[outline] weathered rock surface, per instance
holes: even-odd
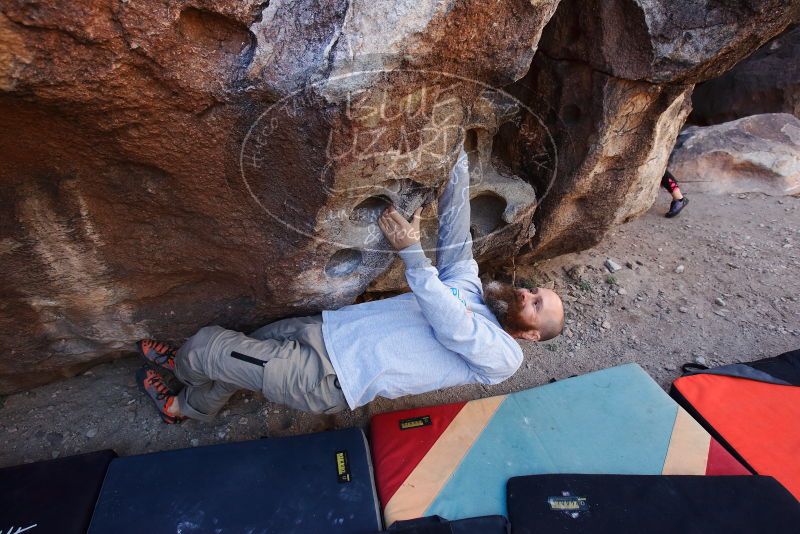
[[[717,193],[734,193],[757,192],[773,195],[800,195],[800,119],[788,114],[763,114],[747,117],[718,125],[705,127],[690,126],[680,134],[668,167],[678,181],[686,190]]]
[[[454,1],[232,1],[182,0],[173,2],[88,0],[65,4],[5,0],[0,7],[0,271],[0,393],[36,385],[130,350],[134,340],[144,336],[180,340],[209,322],[245,330],[282,316],[311,313],[349,303],[369,287],[387,291],[398,287],[393,258],[373,219],[389,200],[406,212],[433,202],[466,136],[475,183],[473,189],[475,249],[479,262],[492,267],[523,251],[535,258],[591,246],[615,223],[647,209],[672,144],[687,110],[690,84],[720,73],[780,31],[795,17],[798,1],[680,2],[625,0],[581,2],[552,0]],[[558,12],[534,60],[540,36],[558,7]],[[428,242],[435,240],[435,220],[427,219]],[[513,99],[497,90],[509,86]]]
[[[674,141],[691,107],[689,97],[694,83],[719,75],[784,28],[799,15],[800,2],[756,1],[743,2],[642,0],[563,0],[543,35],[540,49],[526,78],[508,89],[541,113],[541,118],[557,149],[557,172],[554,178],[529,177],[542,200],[534,219],[538,231],[524,255],[529,259],[544,259],[594,246],[614,225],[639,215],[652,205]],[[525,162],[519,157],[517,165],[527,169],[536,169],[535,162]]]
[[[541,49],[554,58],[587,62],[595,69],[623,79],[648,81],[654,83],[697,83],[720,75],[800,17],[800,3],[794,0],[565,0],[546,30],[552,37],[543,39]]]
[[[535,258],[547,258],[593,246],[615,225],[647,210],[653,201],[672,146],[689,111],[691,86],[679,85],[659,85],[611,77],[582,63],[555,60],[537,54],[530,72],[519,88],[529,86],[531,99],[548,103],[548,111],[541,118],[557,147],[557,161],[541,162],[521,159],[518,164],[522,168],[542,171],[529,176],[543,199],[535,214],[537,232],[526,255]],[[541,154],[542,149],[525,153],[529,157]],[[553,167],[557,170],[554,175],[549,172]]]
[[[800,26],[796,26],[767,43],[751,56],[739,63],[728,72],[721,76],[698,85],[692,95],[693,110],[688,121],[700,125],[719,124],[752,115],[770,113],[789,113],[800,118]]]
[[[1,308],[0,313],[0,394],[80,371],[88,364],[132,349],[132,341],[144,336],[180,340],[208,322],[246,329],[285,315],[312,313],[352,302],[393,260],[371,217],[389,199],[407,212],[436,197],[468,128],[497,129],[491,88],[510,83],[526,73],[542,31],[558,0],[486,2],[309,1],[131,2],[86,0],[68,5],[3,1],[0,15],[0,204],[5,214],[0,225]],[[505,233],[494,248],[488,239],[482,255],[506,254],[532,237],[532,204],[502,215]]]

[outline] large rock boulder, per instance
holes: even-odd
[[[132,349],[132,341],[145,336],[180,340],[208,322],[246,329],[285,315],[312,313],[352,302],[394,260],[374,221],[375,213],[390,200],[407,212],[436,198],[468,129],[496,130],[515,110],[493,90],[526,74],[542,31],[558,0],[486,2],[305,1],[140,1],[84,0],[72,3],[36,3],[8,0],[0,8],[0,203],[5,214],[0,223],[1,306],[0,313],[0,393],[39,384]],[[515,208],[502,210],[496,231],[483,242],[482,256],[511,254],[531,238],[535,194],[528,184],[509,174],[489,173],[481,191]],[[491,202],[486,221],[497,215]]]
[[[688,121],[700,125],[717,124],[756,114],[773,113],[789,113],[800,118],[800,26],[796,26],[767,43],[756,52],[723,75],[698,85],[692,95],[693,110]]]
[[[800,119],[788,114],[761,114],[709,127],[689,127],[681,133],[669,163],[669,169],[685,190],[718,193],[733,193],[758,192],[773,195],[800,195]]]
[[[691,85],[659,85],[615,78],[579,62],[556,60],[538,54],[528,75],[515,89],[522,99],[547,110],[540,118],[556,146],[557,160],[542,162],[536,160],[536,155],[543,153],[549,138],[542,139],[542,149],[522,152],[512,168],[521,173],[523,168],[532,171],[526,177],[534,184],[542,199],[535,216],[537,232],[526,255],[537,259],[547,258],[593,246],[612,227],[647,210],[653,202],[659,183],[654,177],[662,175],[673,144],[690,109]]]
[[[6,216],[0,219],[0,348],[0,394],[72,374],[96,362],[131,351],[133,341],[144,336],[180,340],[208,322],[246,330],[281,316],[312,313],[349,303],[371,286],[376,291],[398,290],[403,281],[373,218],[390,201],[407,213],[426,204],[426,243],[435,243],[434,201],[465,139],[473,175],[473,229],[477,259],[489,268],[519,254],[554,255],[592,245],[614,224],[647,208],[685,113],[690,84],[720,73],[780,31],[795,17],[798,0],[687,1],[623,0],[583,2],[550,0],[449,0],[349,2],[345,0],[223,0],[34,2],[5,0],[0,10],[0,204]],[[535,59],[541,34],[558,7],[558,13]]]
[[[541,47],[546,54],[554,58],[586,62],[595,69],[623,79],[648,81],[654,83],[695,83],[719,76],[800,17],[800,4],[795,0],[564,0],[547,30],[550,35],[543,40]]]
[[[673,145],[691,106],[688,98],[695,83],[721,74],[796,19],[800,10],[800,2],[767,1],[623,0],[563,0],[543,35],[539,51],[526,78],[507,89],[535,109],[541,110],[541,119],[557,149],[557,172],[552,180],[546,175],[529,177],[542,200],[534,219],[538,232],[523,254],[529,260],[544,259],[593,246],[614,226],[646,211],[653,203]],[[519,158],[514,168],[541,169],[529,161]],[[541,154],[547,143],[531,151]]]

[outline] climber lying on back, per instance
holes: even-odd
[[[393,398],[471,383],[496,384],[515,374],[524,356],[515,338],[536,341],[551,339],[563,330],[563,306],[556,292],[542,288],[527,290],[496,282],[483,286],[478,276],[478,267],[473,258],[470,230],[469,177],[466,153],[462,149],[438,205],[439,225],[436,267],[432,266],[419,243],[420,207],[409,222],[393,206],[386,209],[378,220],[379,227],[405,263],[405,275],[412,292],[386,299],[351,305],[314,316],[279,320],[248,335],[216,326],[203,327],[178,350],[152,340],[139,341],[140,352],[152,364],[173,373],[186,387],[175,396],[157,371],[147,365],[136,374],[141,387],[150,395],[165,422],[173,423],[187,417],[209,421],[239,388],[262,392],[268,400],[314,413],[332,413],[361,406],[379,396]]]

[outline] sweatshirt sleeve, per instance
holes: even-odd
[[[519,367],[523,358],[521,349],[515,340],[498,326],[473,313],[451,288],[446,286],[439,278],[437,269],[432,266],[419,244],[414,244],[398,252],[406,265],[406,278],[426,319],[431,326],[437,340],[450,350],[460,355],[479,377],[481,382],[489,384],[499,383],[513,375]],[[477,277],[477,264],[474,273]]]
[[[478,268],[472,254],[472,238],[470,232],[470,209],[468,156],[462,147],[455,165],[450,173],[448,182],[438,201],[438,217],[439,221],[437,251],[437,267],[441,281],[457,284],[463,289],[482,295],[482,288],[478,274]]]

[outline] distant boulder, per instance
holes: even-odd
[[[692,126],[686,129],[679,135],[677,143],[670,159],[669,168],[679,183],[690,191],[725,193],[759,192],[771,195],[800,195],[800,119],[788,114],[763,114],[748,117],[718,125],[705,127]]]

